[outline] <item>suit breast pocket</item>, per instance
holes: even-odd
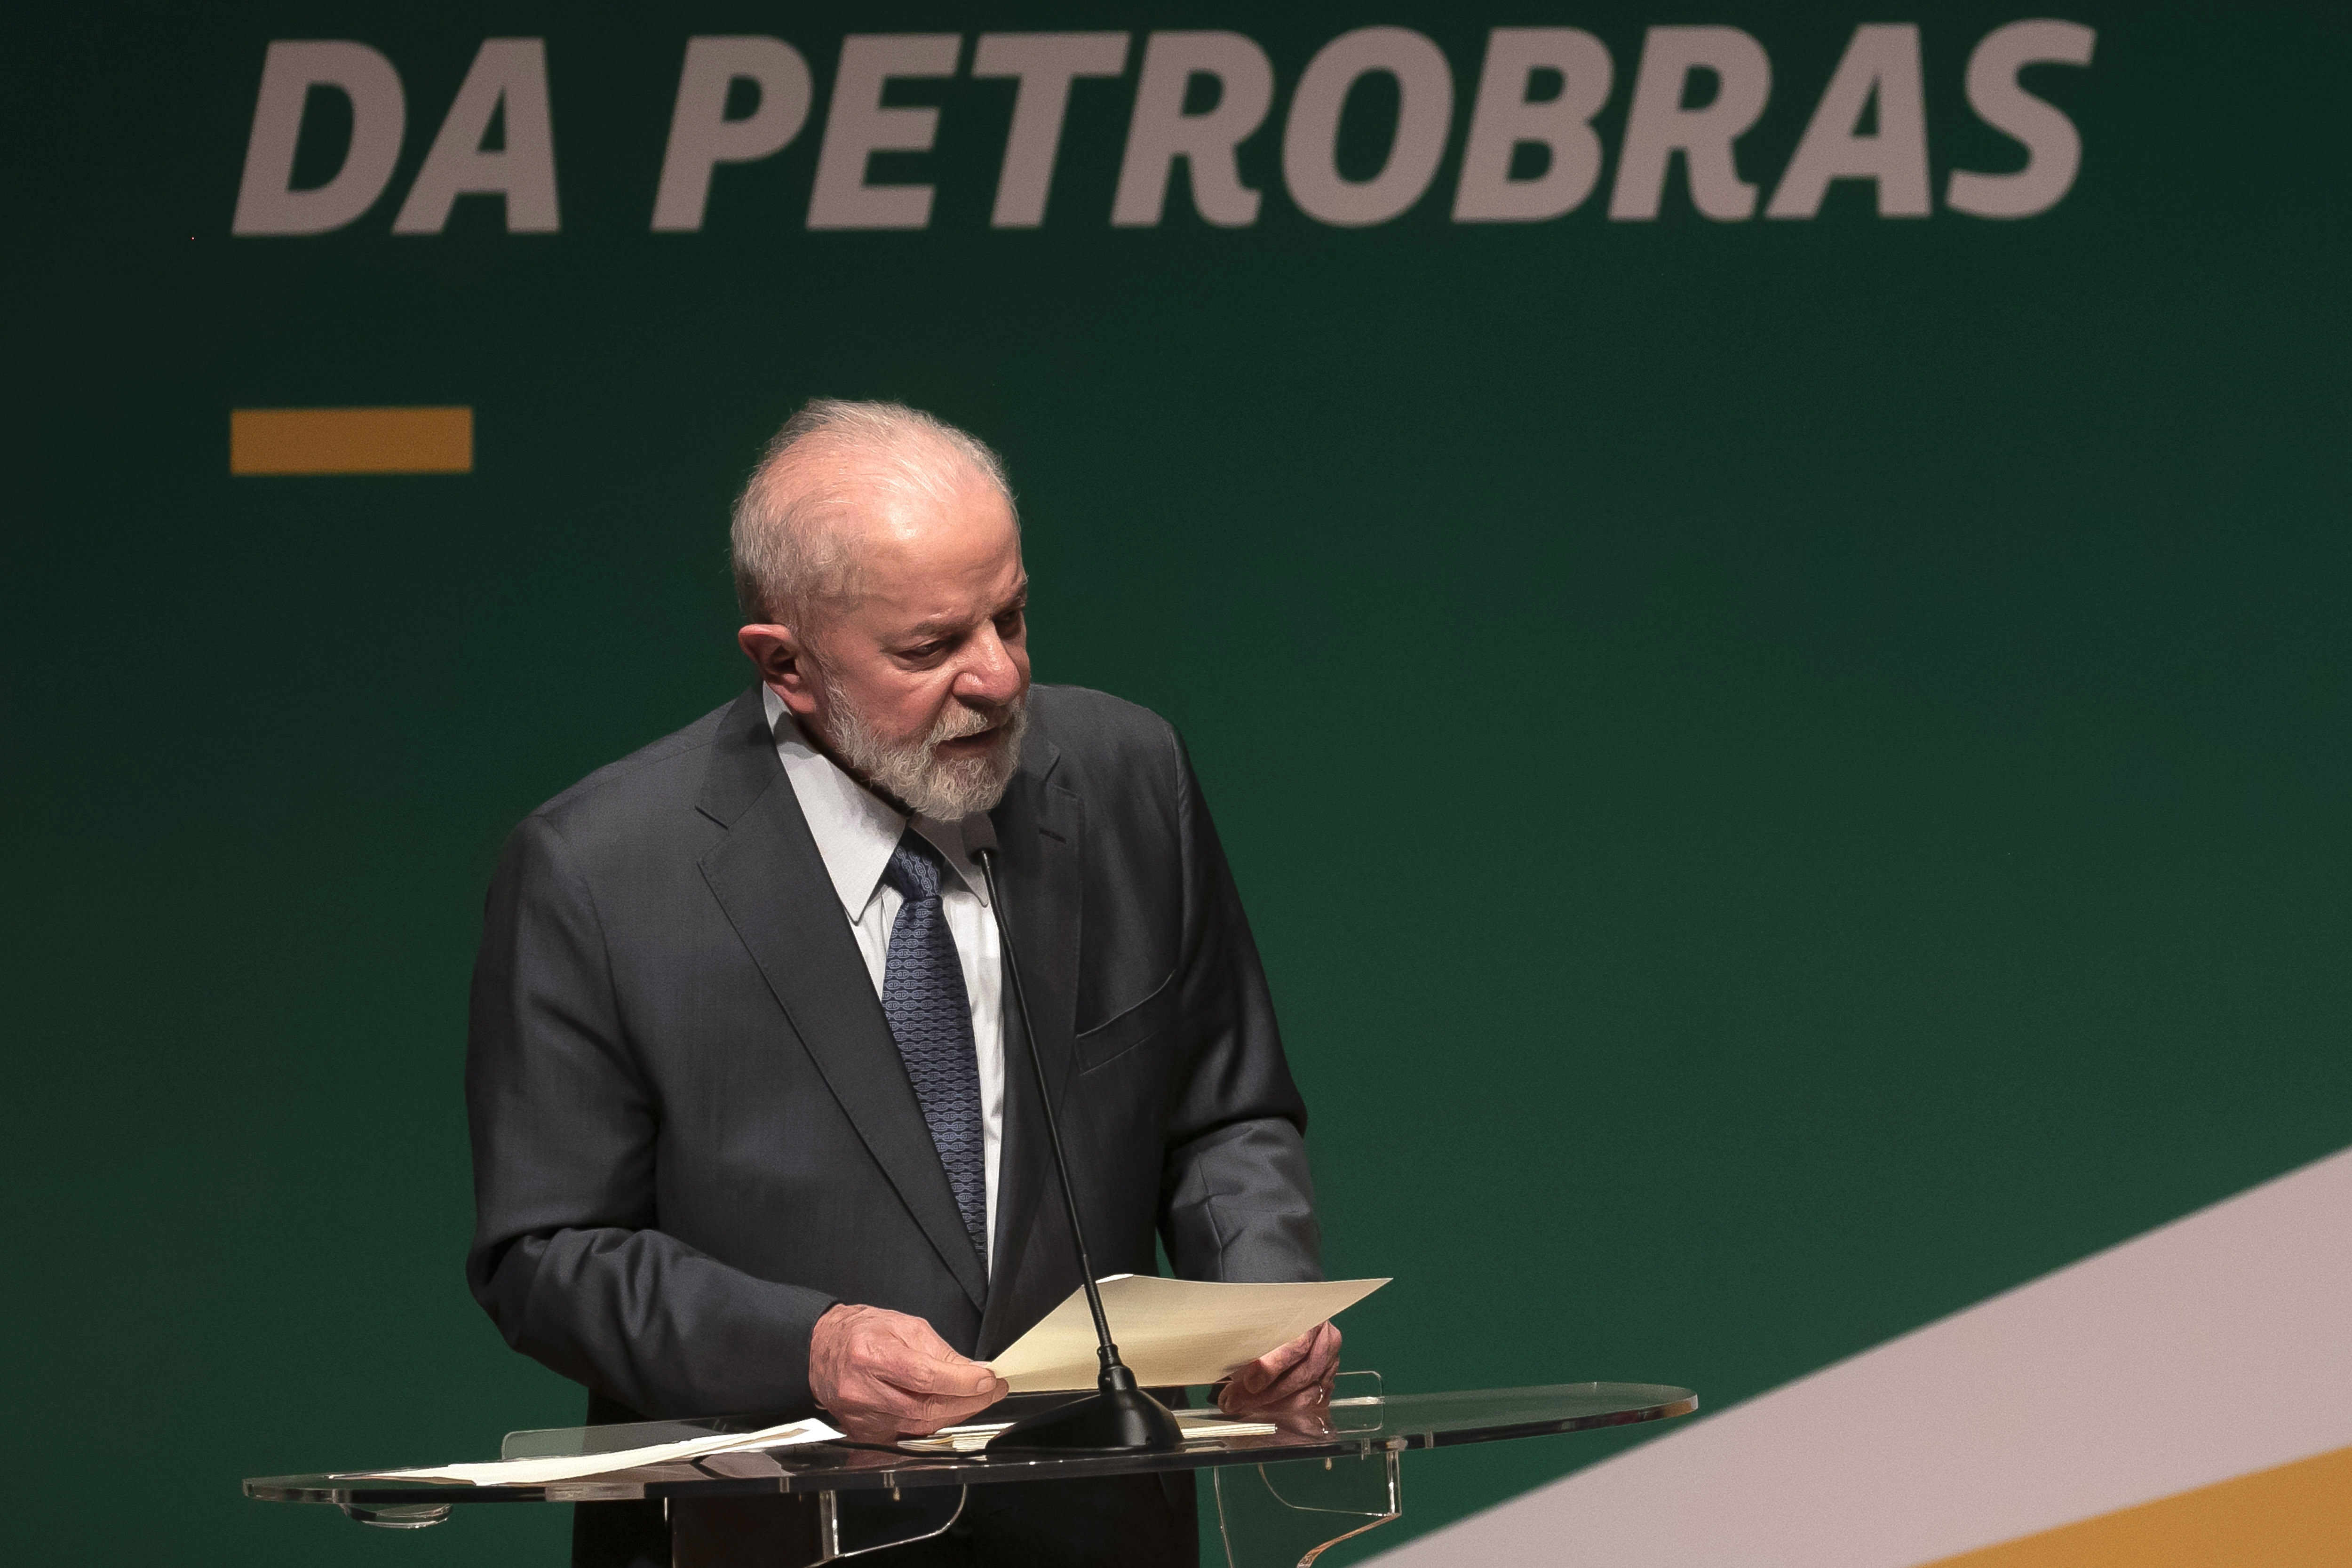
[[[1076,1067],[1081,1073],[1089,1072],[1127,1056],[1151,1041],[1164,1030],[1173,1012],[1173,975],[1147,997],[1094,1027],[1078,1033],[1075,1038]]]

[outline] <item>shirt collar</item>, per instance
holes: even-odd
[[[909,820],[814,747],[774,690],[762,687],[763,710],[776,741],[777,752],[837,895],[850,921],[858,921],[873,898]],[[912,822],[917,832],[940,850],[949,868],[985,908],[988,902],[985,881],[971,867],[960,825],[918,816]]]

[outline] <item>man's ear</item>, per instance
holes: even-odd
[[[779,696],[794,717],[808,718],[816,708],[815,681],[810,659],[795,633],[788,626],[772,624],[753,624],[739,628],[738,644],[758,670],[761,680]]]

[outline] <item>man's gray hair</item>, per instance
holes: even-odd
[[[897,403],[814,399],[792,416],[768,445],[732,511],[732,563],[740,611],[747,623],[781,623],[799,628],[815,607],[852,594],[856,587],[855,523],[860,508],[893,499],[949,500],[974,470],[1001,492],[1018,529],[1018,514],[1003,462],[984,442],[928,414]]]

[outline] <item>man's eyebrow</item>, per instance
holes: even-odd
[[[964,623],[958,621],[934,620],[919,623],[903,630],[898,640],[910,643],[925,641],[964,629]]]
[[[901,640],[911,643],[921,641],[966,629],[968,624],[961,620],[934,619],[921,622],[905,629],[900,635]],[[1010,609],[1025,605],[1030,587],[1029,581],[1024,577],[1006,601],[990,616],[1000,615]]]

